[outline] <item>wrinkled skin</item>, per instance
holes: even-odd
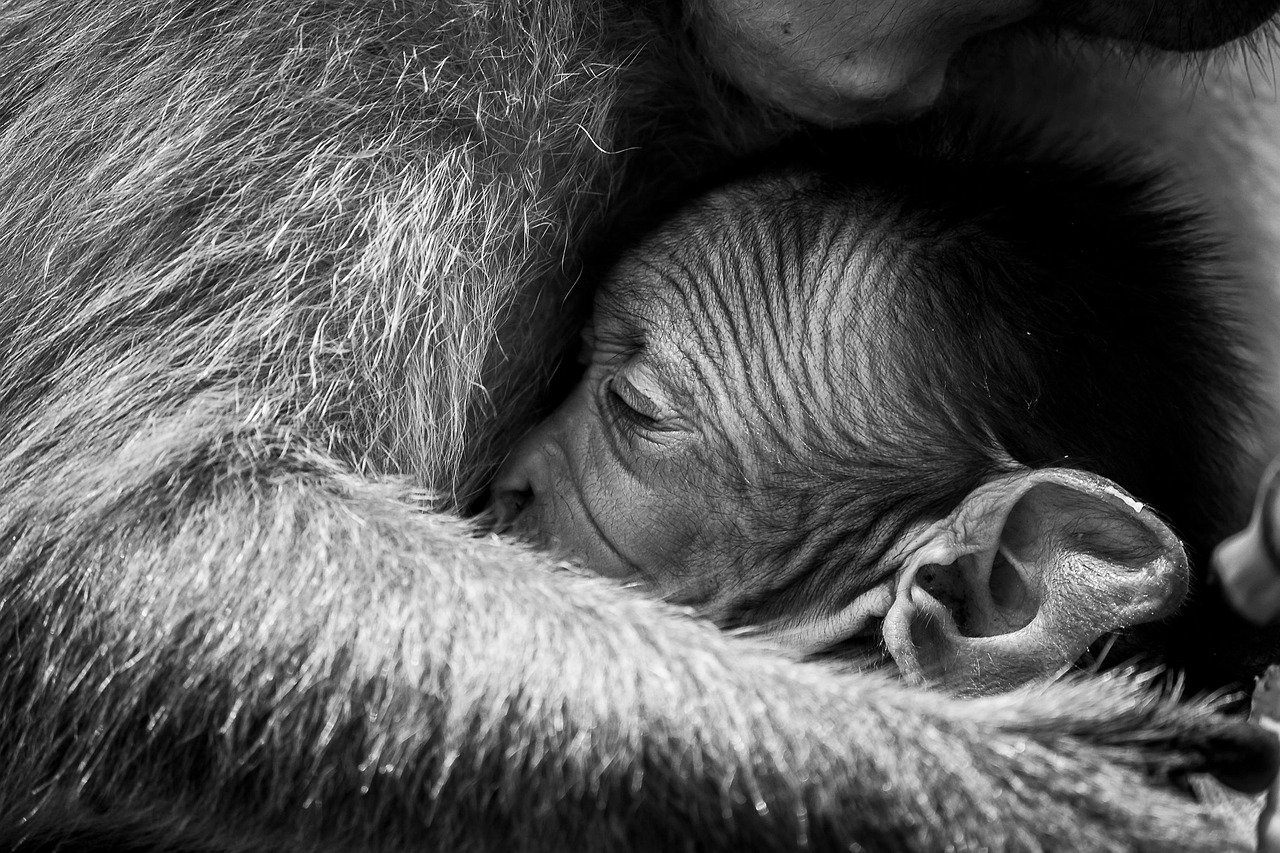
[[[642,255],[623,262],[597,294],[593,321],[583,337],[584,375],[563,404],[522,441],[494,482],[496,505],[511,533],[535,536],[545,546],[572,554],[601,575],[645,582],[656,594],[705,605],[716,590],[731,584],[735,567],[744,565],[749,537],[738,529],[773,472],[755,448],[752,435],[766,428],[755,412],[734,403],[744,391],[742,371],[755,352],[730,353],[733,365],[712,361],[696,342],[707,342],[706,328],[695,328],[694,313],[677,288],[663,286],[663,277]]]
[[[802,527],[802,519],[781,518],[789,508],[770,505],[769,492],[796,467],[774,436],[803,429],[795,414],[805,412],[820,424],[817,444],[838,444],[838,428],[861,404],[855,392],[861,349],[877,346],[869,327],[878,321],[860,306],[858,278],[874,260],[855,244],[858,230],[829,220],[829,233],[809,235],[820,255],[803,259],[787,283],[751,280],[750,262],[736,268],[734,258],[751,259],[751,246],[733,240],[721,245],[716,232],[731,217],[750,214],[761,201],[751,194],[728,191],[707,201],[700,214],[685,213],[616,265],[596,293],[594,317],[582,337],[583,377],[556,411],[524,438],[495,479],[493,507],[504,529],[571,556],[598,574],[640,582],[656,594],[719,616],[733,599],[761,593],[773,577],[795,568],[763,565],[754,521],[771,512],[779,526]],[[668,259],[668,244],[681,240],[706,247],[707,265],[693,271]],[[823,315],[783,313],[781,305],[826,305]],[[833,341],[860,341],[848,349],[832,345]],[[772,300],[768,291],[789,288]]]

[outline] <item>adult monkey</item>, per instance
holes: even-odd
[[[521,393],[551,360],[553,346],[524,332],[531,309],[555,317],[578,250],[602,216],[633,147],[650,141],[645,174],[670,176],[768,137],[786,123],[720,93],[698,68],[664,9],[605,3],[450,5],[136,2],[112,4],[31,0],[0,11],[0,185],[11,202],[1,215],[0,397],[0,817],[8,846],[299,848],[705,846],[1022,847],[1224,849],[1216,818],[1145,777],[1150,767],[1177,773],[1252,742],[1201,710],[1152,704],[1113,684],[966,703],[788,663],[595,582],[540,573],[545,561],[508,545],[472,539],[459,521],[421,511],[423,490],[444,510],[465,499],[530,412]],[[1220,30],[1210,40],[1228,39],[1271,11],[1269,3]]]

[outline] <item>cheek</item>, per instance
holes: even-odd
[[[676,458],[637,464],[631,471],[614,462],[593,479],[584,480],[584,500],[604,536],[630,570],[631,576],[644,582],[655,594],[692,603],[709,597],[725,582],[725,571],[732,563],[733,544],[725,520],[733,515],[728,501],[715,497],[721,491],[710,478],[698,474],[706,469],[695,461]]]
[[[578,390],[521,444],[495,483],[492,505],[501,517],[504,509],[519,505],[514,521],[505,530],[530,539],[558,553],[578,560],[585,568],[597,574],[624,579],[648,580],[650,566],[663,563],[684,537],[684,532],[665,539],[660,532],[671,531],[682,513],[674,510],[667,490],[638,475],[629,458],[624,465],[605,431],[609,429],[595,410],[585,389]]]
[[[601,527],[627,559],[649,576],[668,570],[682,559],[697,536],[701,521],[686,495],[675,493],[660,482],[650,482],[639,478],[601,477],[587,496]]]
[[[724,491],[707,462],[677,448],[659,448],[619,435],[616,442],[610,438],[612,428],[594,407],[584,386],[520,445],[495,483],[493,505],[520,508],[508,531],[532,539],[553,550],[580,561],[586,569],[600,575],[641,582],[656,594],[688,601],[705,599],[724,583],[724,568],[735,564],[726,520],[733,517],[731,502],[720,497]]]

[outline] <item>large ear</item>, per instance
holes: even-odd
[[[997,690],[1056,672],[1079,658],[1093,642],[1106,633],[1162,617],[1181,604],[1188,588],[1189,568],[1179,540],[1154,513],[1104,478],[1076,471],[1047,469],[1000,477],[978,488],[948,517],[918,533],[902,546],[905,559],[883,627],[886,646],[907,679],[965,690]]]

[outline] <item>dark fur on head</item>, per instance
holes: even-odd
[[[785,266],[797,234],[824,231],[820,220],[834,215],[852,220],[875,263],[868,281],[851,269],[847,297],[867,334],[831,338],[831,346],[861,349],[860,357],[834,361],[861,374],[830,380],[855,399],[846,421],[819,424],[808,435],[779,442],[792,460],[792,475],[770,483],[762,515],[753,521],[763,553],[791,552],[800,543],[815,543],[815,571],[759,604],[776,612],[833,582],[832,573],[869,571],[908,524],[943,517],[982,481],[1020,465],[1073,467],[1107,476],[1166,516],[1201,563],[1239,513],[1239,464],[1215,452],[1252,427],[1258,408],[1251,368],[1243,356],[1244,332],[1225,309],[1237,286],[1195,204],[1173,196],[1160,180],[1122,154],[1103,165],[1079,163],[1062,151],[1027,159],[1034,146],[1019,134],[990,127],[950,132],[946,159],[938,158],[935,127],[929,148],[912,153],[920,130],[842,135],[808,148],[792,147],[772,156],[800,160],[779,178],[749,181],[751,228],[768,235],[743,242],[778,256],[758,265],[766,276]],[[708,231],[745,230],[740,222],[708,222]],[[1192,606],[1185,614],[1198,628],[1203,608]],[[737,620],[758,621],[749,608]],[[792,287],[778,280],[764,289]]]

